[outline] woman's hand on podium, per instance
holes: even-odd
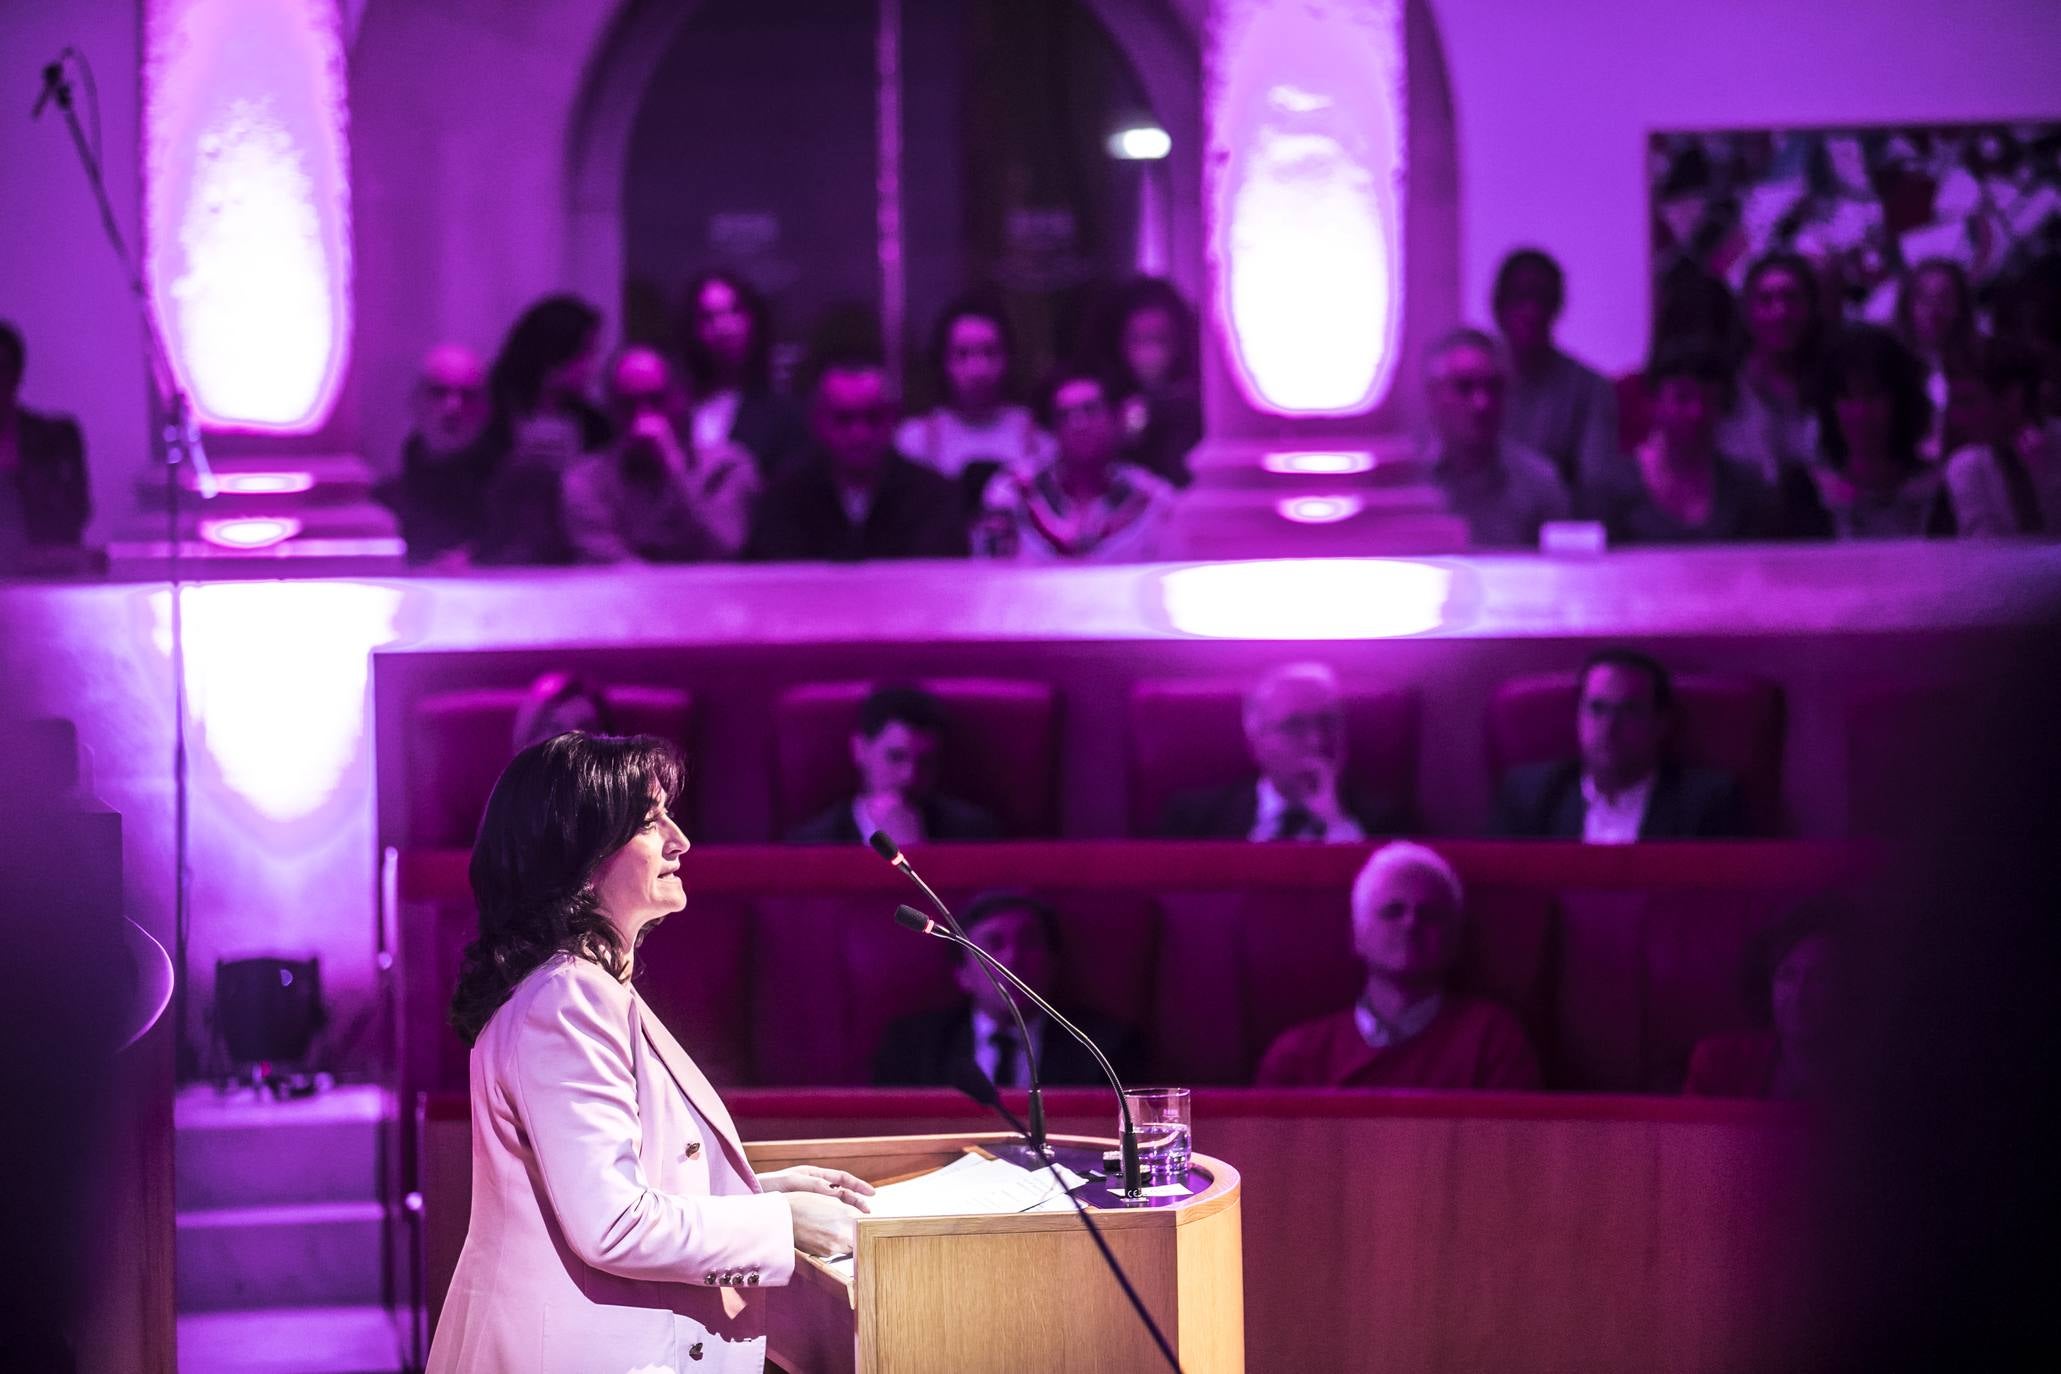
[[[789,1192],[787,1199],[791,1214],[795,1248],[805,1253],[823,1258],[831,1258],[853,1254],[856,1242],[856,1222],[861,1212],[852,1204],[811,1192]]]
[[[857,1215],[871,1209],[864,1199],[875,1191],[871,1184],[845,1171],[816,1166],[797,1166],[758,1176],[763,1189],[788,1194],[796,1247],[806,1253],[826,1257],[853,1253]]]

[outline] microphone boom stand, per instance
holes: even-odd
[[[62,116],[94,198],[105,234],[121,267],[142,330],[153,401],[161,422],[158,438],[165,485],[170,654],[173,689],[174,875],[175,1035],[177,1071],[183,1078],[195,1068],[186,1015],[190,880],[189,862],[190,806],[180,520],[182,501],[178,470],[183,464],[193,470],[195,488],[202,500],[215,496],[218,487],[205,453],[194,411],[173,366],[138,264],[121,231],[107,188],[100,154],[87,140],[74,106],[73,90],[65,70],[66,59],[84,60],[69,47],[42,70],[43,88],[31,116],[37,118],[46,103],[54,103]]]

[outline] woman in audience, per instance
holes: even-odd
[[[600,687],[585,677],[569,671],[551,670],[539,675],[530,685],[516,713],[513,729],[514,752],[564,733],[579,730],[591,734],[614,734],[617,725]]]
[[[1187,459],[1204,435],[1197,365],[1197,329],[1194,313],[1175,287],[1161,279],[1141,276],[1119,291],[1100,345],[1097,366],[1111,377],[1122,430],[1123,455],[1127,461],[1179,487],[1192,480]]]
[[[896,430],[895,445],[900,454],[963,483],[970,506],[977,503],[988,482],[1002,469],[1034,471],[1049,461],[1056,450],[1051,436],[1039,428],[1028,406],[1014,403],[1011,384],[1014,355],[1013,335],[999,303],[979,294],[970,294],[949,305],[939,318],[931,340],[930,359],[940,404],[929,412],[906,419]]]
[[[1735,362],[1741,351],[1741,327],[1737,300],[1724,280],[1695,262],[1686,258],[1673,264],[1657,281],[1646,369],[1629,373],[1615,382],[1620,449],[1631,454],[1650,434],[1652,413],[1647,371],[1664,350],[1681,345],[1699,345],[1715,353],[1725,364],[1724,411],[1730,408]]]
[[[740,452],[749,454],[762,473],[769,476],[783,468],[808,446],[801,411],[773,388],[771,364],[773,333],[770,311],[762,295],[743,278],[722,269],[710,269],[692,278],[683,294],[676,341],[693,396],[693,445],[696,452],[719,463]]]
[[[2030,348],[2013,340],[1991,339],[1981,349],[1980,366],[1955,373],[1954,389],[1973,388],[1970,442],[1952,455],[1946,467],[1946,479],[1959,533],[1964,536],[2061,535],[2061,426],[2046,420],[2041,411],[2042,370],[2038,356]]]
[[[1827,1010],[1835,930],[1847,922],[1842,907],[1826,898],[1803,904],[1760,934],[1748,950],[1741,992],[1746,1006],[1762,1029],[1703,1038],[1693,1050],[1684,1089],[1687,1095],[1759,1098],[1804,1098],[1816,1095],[1826,1078]]]
[[[1747,347],[1729,412],[1718,435],[1721,450],[1755,467],[1772,483],[1785,467],[1809,467],[1817,460],[1817,386],[1825,325],[1821,286],[1808,260],[1792,252],[1772,252],[1758,259],[1748,271],[1743,291],[1744,325]]]
[[[1814,475],[1836,538],[1865,539],[1952,536],[1954,515],[1941,472],[1925,463],[1920,448],[1929,427],[1931,406],[1925,395],[1922,363],[1891,332],[1874,326],[1852,326],[1838,334],[1830,348],[1818,407],[1822,464]]]
[[[1167,481],[1123,457],[1121,433],[1108,382],[1090,369],[1060,369],[1046,386],[1044,412],[1057,443],[1054,458],[1040,469],[1000,472],[988,485],[972,535],[975,555],[1026,562],[1144,562],[1160,557],[1176,495]]]
[[[1594,496],[1595,514],[1606,526],[1611,544],[1670,543],[1777,539],[1825,533],[1825,520],[1809,477],[1799,469],[1786,468],[1772,485],[1754,469],[1717,450],[1716,433],[1729,378],[1727,362],[1713,347],[1693,341],[1662,346],[1646,374],[1652,414],[1650,434],[1633,450],[1631,469],[1608,483]]]
[[[1926,393],[1934,408],[1935,422],[1924,449],[1928,460],[1944,459],[1969,439],[1953,427],[1954,410],[1948,403],[1948,374],[1952,369],[1972,363],[1979,341],[1972,289],[1964,267],[1951,259],[1936,257],[1920,261],[1903,279],[1896,303],[1896,328],[1901,339],[1918,356],[1926,370]]]
[[[554,295],[532,305],[513,326],[487,375],[491,414],[482,443],[489,475],[476,562],[505,564],[569,562],[573,553],[564,529],[560,491],[563,474],[582,454],[603,450],[610,438],[607,420],[589,399],[597,368],[601,315],[594,307],[571,295]]]

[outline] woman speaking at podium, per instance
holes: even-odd
[[[453,1003],[453,1023],[471,1045],[472,1198],[469,1229],[430,1350],[429,1373],[547,1371],[636,1372],[764,1369],[765,1306],[756,1289],[789,1281],[795,1248],[821,1255],[848,1253],[867,1184],[843,1171],[806,1167],[755,1176],[720,1097],[630,983],[637,947],[659,921],[687,904],[679,866],[690,845],[667,811],[681,790],[682,762],[663,741],[566,734],[520,751],[497,782],[486,808],[469,867],[480,935],[466,950]]]

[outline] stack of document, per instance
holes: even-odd
[[[903,1218],[972,1215],[993,1215],[1070,1210],[1073,1205],[1066,1194],[1088,1180],[1061,1165],[1053,1169],[1030,1170],[1012,1162],[969,1153],[947,1166],[907,1180],[879,1187],[870,1199],[870,1216]],[[853,1257],[845,1256],[827,1261],[829,1267],[849,1280],[853,1273]]]

